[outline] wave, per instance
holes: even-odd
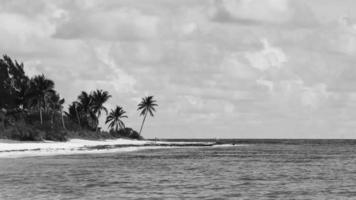
[[[110,148],[104,149],[93,149],[95,148],[87,149],[33,149],[17,151],[0,152],[0,158],[15,158],[30,157],[45,156],[66,155],[87,154],[93,154],[110,153],[129,152],[143,150],[165,148],[171,148],[171,147],[149,146],[136,146],[134,147],[113,148],[109,149]]]
[[[174,148],[201,147],[212,147],[214,146],[219,147],[223,147],[228,145],[217,145],[213,143],[201,142],[178,142],[148,141],[144,141],[121,139],[109,140],[95,141],[87,140],[73,139],[67,142],[53,142],[49,141],[41,142],[27,142],[5,143],[0,143],[0,158],[17,158],[22,157],[45,156],[61,155],[82,154],[112,153],[126,152],[151,149]]]

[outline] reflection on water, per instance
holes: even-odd
[[[197,198],[212,199],[216,198],[231,199],[239,198],[256,199],[354,199],[356,195],[356,149],[354,144],[336,144],[251,144],[244,146],[221,147],[162,149],[149,150],[126,153],[39,157],[11,159],[0,159],[0,199],[112,199],[173,198]]]

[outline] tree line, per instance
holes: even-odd
[[[138,105],[138,110],[143,117],[142,124],[138,133],[132,129],[125,126],[123,119],[127,117],[126,112],[121,106],[117,106],[109,112],[104,104],[112,97],[109,92],[99,89],[88,92],[83,91],[78,95],[77,100],[70,103],[67,111],[64,111],[64,105],[65,101],[55,89],[55,83],[42,74],[29,77],[25,74],[23,63],[19,63],[5,54],[0,60],[0,133],[0,137],[14,139],[23,139],[32,138],[39,133],[41,133],[40,139],[56,139],[62,135],[75,134],[80,133],[84,136],[89,133],[104,133],[99,126],[99,119],[104,113],[106,117],[105,123],[109,126],[110,130],[108,134],[111,136],[123,136],[130,137],[135,135],[135,138],[142,138],[141,134],[147,115],[153,116],[157,105],[156,101],[153,96],[144,97]]]

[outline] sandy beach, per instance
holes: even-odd
[[[172,142],[141,140],[118,139],[104,140],[93,140],[75,139],[71,139],[70,141],[64,142],[47,141],[39,142],[26,142],[10,140],[0,140],[0,158],[12,158],[34,156],[66,155],[71,154],[101,153],[123,152],[132,151],[143,149],[168,148],[184,146],[208,146],[212,145],[211,143],[193,142]]]

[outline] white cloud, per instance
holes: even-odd
[[[287,21],[291,18],[293,13],[291,11],[288,0],[266,0],[262,1],[256,0],[215,0],[215,10],[213,10],[214,18],[217,20],[234,20],[247,23],[267,22],[270,23],[282,23]]]
[[[225,72],[225,76],[231,76],[240,79],[251,80],[255,79],[258,75],[258,73],[255,69],[250,67],[246,61],[247,61],[245,57],[242,53],[236,52],[228,54],[224,57],[221,63],[220,68]]]
[[[67,22],[59,26],[54,36],[60,38],[66,38],[70,39],[81,38],[90,38],[108,40],[113,40],[117,39],[124,40],[150,39],[157,38],[159,33],[157,31],[160,19],[152,15],[144,14],[139,9],[124,7],[112,10],[97,11],[93,9],[82,11],[72,11],[70,14],[70,20]]]
[[[324,84],[320,83],[311,87],[303,87],[302,95],[301,100],[303,105],[306,106],[316,109],[325,99],[327,99],[331,96],[331,92],[327,91],[327,86]]]
[[[283,51],[283,50],[277,47],[271,46],[268,41],[269,40],[263,39],[261,41],[263,45],[263,49],[261,51],[255,52],[246,52],[245,55],[246,57],[249,61],[252,67],[253,67],[262,71],[265,71],[271,68],[281,68],[286,61],[287,63],[287,57]]]
[[[288,104],[286,105],[291,105],[291,104],[297,108],[303,107],[312,109],[316,109],[325,104],[331,97],[335,97],[335,94],[327,90],[327,86],[323,83],[319,83],[311,86],[307,86],[301,79],[291,80],[285,80],[279,81],[281,80],[271,81],[273,80],[258,79],[256,83],[267,88],[270,94],[273,99],[272,100],[280,103],[283,102]]]
[[[100,81],[99,84],[100,86],[100,83],[109,85],[114,89],[116,93],[123,93],[127,92],[136,93],[136,91],[134,87],[136,83],[137,82],[135,78],[130,75],[118,66],[110,55],[111,45],[105,44],[107,45],[94,45],[94,50],[98,59],[105,65],[107,65],[110,72],[110,75],[108,79]]]
[[[256,80],[256,83],[265,87],[267,87],[270,92],[272,92],[274,89],[274,85],[273,81],[261,79],[257,79],[259,80]]]

